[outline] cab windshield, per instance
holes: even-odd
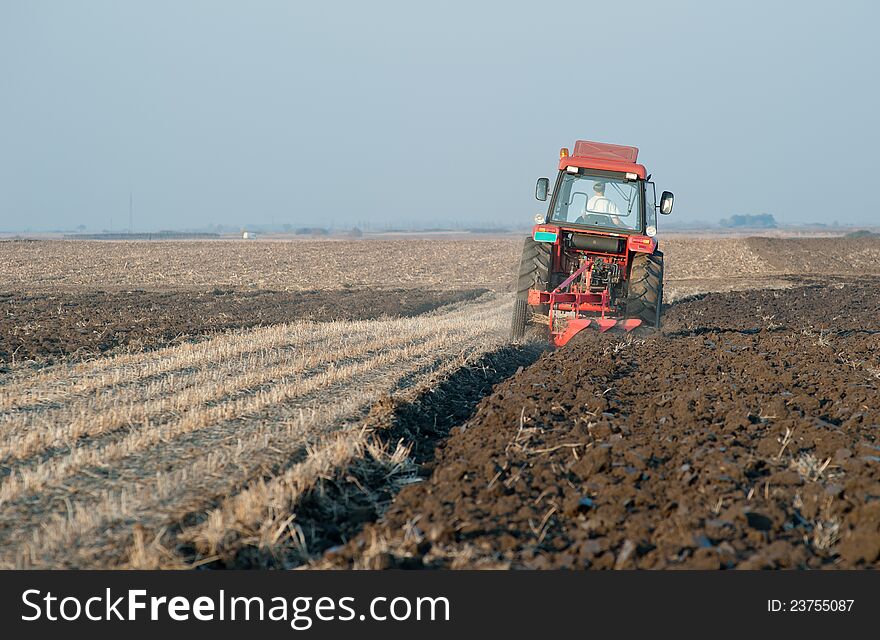
[[[582,168],[578,174],[564,173],[556,194],[550,221],[596,227],[611,230],[636,231],[640,230],[641,200],[641,191],[638,181],[630,181],[620,178],[585,173]]]

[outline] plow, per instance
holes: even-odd
[[[536,187],[536,199],[549,202],[548,212],[537,215],[532,234],[525,239],[517,281],[517,293],[511,328],[511,338],[522,338],[529,322],[536,321],[547,326],[550,339],[555,346],[563,346],[582,330],[592,326],[601,332],[613,330],[631,331],[640,326],[659,327],[662,311],[663,257],[657,242],[657,213],[668,214],[672,212],[673,194],[665,190],[657,204],[655,186],[643,165],[637,163],[638,148],[578,140],[571,154],[567,148],[560,149],[559,171],[551,193],[549,178],[539,178]]]

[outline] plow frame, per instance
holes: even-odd
[[[641,319],[624,319],[607,316],[614,311],[611,305],[611,295],[607,287],[600,292],[576,291],[569,290],[573,282],[586,272],[586,289],[590,286],[593,264],[592,260],[584,260],[580,267],[552,291],[528,290],[528,305],[549,305],[548,323],[551,339],[555,346],[563,346],[580,331],[594,323],[602,333],[616,327],[621,328],[628,332],[641,325]],[[586,316],[583,313],[598,314]]]

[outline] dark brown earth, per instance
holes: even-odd
[[[795,238],[750,237],[744,239],[745,245],[768,266],[768,271],[786,274],[823,274],[878,273],[878,257],[880,257],[880,243],[876,235],[851,238],[829,237]]]
[[[880,282],[874,279],[848,284],[841,282],[776,291],[711,294],[670,306],[663,331],[627,338],[617,334],[582,333],[566,347],[545,355],[498,386],[480,404],[475,415],[442,444],[434,461],[424,466],[425,482],[402,489],[380,522],[369,526],[348,544],[330,550],[318,566],[343,567],[686,568],[880,568]]]
[[[418,315],[446,304],[475,298],[485,290],[457,291],[404,290],[383,291],[380,295],[368,290],[286,292],[259,290],[213,289],[194,291],[156,291],[34,293],[0,292],[0,364],[30,360],[49,362],[68,357],[85,357],[117,348],[141,349],[160,347],[227,329],[242,328],[307,319],[317,321],[367,319]]]

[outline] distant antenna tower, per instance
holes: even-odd
[[[133,195],[130,191],[130,195],[129,218],[129,234],[133,233]]]

